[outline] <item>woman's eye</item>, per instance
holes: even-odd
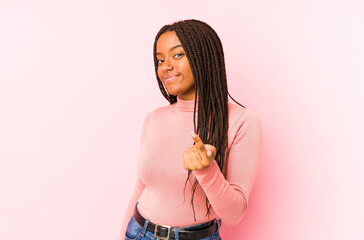
[[[179,53],[174,55],[175,58],[179,58],[185,54],[183,53]],[[165,61],[162,59],[157,59],[157,62],[159,65],[163,63]]]

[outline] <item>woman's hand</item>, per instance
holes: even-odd
[[[187,170],[199,170],[204,168],[210,165],[211,162],[214,158],[216,154],[216,148],[213,146],[208,144],[204,144],[197,134],[193,132],[191,132],[192,137],[195,143],[196,144],[192,146],[185,150],[182,154],[182,159],[183,167]]]

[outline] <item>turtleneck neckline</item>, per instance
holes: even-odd
[[[194,105],[195,99],[189,100],[185,100],[181,99],[177,94],[177,98],[176,107],[175,107],[177,112],[193,112],[194,108]],[[196,107],[196,113],[198,110],[198,100],[197,98]]]

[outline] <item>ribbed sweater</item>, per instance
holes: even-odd
[[[137,201],[139,212],[153,223],[179,227],[202,223],[216,218],[221,219],[224,224],[230,226],[236,225],[240,221],[247,210],[249,196],[258,171],[262,150],[262,137],[260,120],[254,111],[228,102],[228,142],[229,154],[226,180],[214,159],[208,167],[201,170],[194,170],[190,176],[191,183],[196,178],[199,183],[194,196],[195,222],[191,202],[191,184],[188,182],[184,191],[188,171],[183,168],[182,161],[182,152],[194,144],[190,132],[194,130],[193,120],[194,100],[183,100],[177,97],[177,102],[163,107],[159,107],[148,113],[144,121],[140,141],[137,162],[137,178],[134,190],[126,210],[120,233],[119,239],[124,239],[126,229]],[[207,216],[206,201],[206,195],[212,207],[210,217]],[[198,109],[196,104],[196,119]]]

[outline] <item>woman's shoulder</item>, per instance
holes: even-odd
[[[232,122],[240,122],[240,123],[248,121],[251,122],[259,122],[259,117],[257,113],[252,109],[247,107],[243,107],[239,105],[229,102],[228,103],[229,121]]]
[[[261,138],[261,123],[258,115],[255,110],[250,108],[246,107],[245,108],[235,104],[229,103],[229,137],[230,135],[229,143],[231,144],[235,142],[243,141],[243,139],[254,139]]]
[[[154,108],[147,113],[145,118],[147,122],[154,118],[160,117],[166,114],[170,113],[171,109],[172,109],[173,105],[169,104],[164,106],[159,106]]]

